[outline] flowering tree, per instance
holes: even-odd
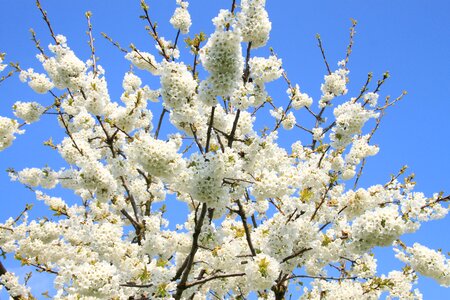
[[[376,155],[379,148],[370,144],[386,110],[403,97],[379,99],[380,89],[389,76],[385,74],[373,85],[371,73],[356,97],[347,97],[348,67],[356,22],[351,27],[347,54],[334,71],[327,61],[321,39],[316,36],[327,70],[317,103],[290,80],[274,50],[268,57],[252,56],[252,50],[266,46],[271,28],[264,0],[244,0],[220,11],[213,21],[216,31],[208,37],[200,33],[185,39],[192,55],[192,64],[180,60],[179,46],[182,35],[189,33],[191,22],[187,1],[177,0],[177,7],[170,21],[177,33],[174,43],[159,35],[148,5],[141,0],[142,16],[155,43],[157,56],[132,46],[127,51],[107,35],[103,34],[136,67],[160,78],[160,89],[153,90],[131,71],[124,74],[121,103],[110,100],[103,68],[97,63],[90,13],[86,13],[91,57],[85,63],[70,49],[64,36],[55,34],[48,15],[38,0],[37,5],[54,41],[46,51],[32,33],[45,74],[22,68],[17,64],[4,65],[5,55],[0,55],[0,71],[6,72],[0,83],[17,73],[37,93],[50,95],[54,102],[46,107],[36,102],[16,102],[13,109],[18,120],[0,117],[0,150],[10,147],[17,135],[45,114],[55,114],[66,137],[56,144],[50,139],[44,143],[58,152],[68,165],[60,170],[31,168],[9,171],[11,178],[25,185],[54,212],[54,217],[29,221],[26,208],[22,214],[0,225],[0,247],[2,254],[13,253],[21,263],[54,275],[55,299],[244,299],[253,294],[262,299],[285,299],[294,285],[309,285],[303,289],[302,299],[377,299],[383,293],[403,299],[422,299],[415,285],[418,273],[431,277],[444,286],[450,286],[450,262],[443,254],[419,244],[407,246],[399,239],[402,234],[416,231],[422,222],[444,217],[448,211],[442,204],[450,199],[441,192],[428,197],[414,190],[413,176],[405,176],[405,167],[385,183],[365,188],[357,188],[367,157]],[[392,246],[406,267],[377,276],[377,261],[371,251],[376,246]],[[154,204],[163,201],[170,196],[190,208],[184,222],[169,230],[164,209],[156,209]],[[32,291],[0,263],[0,282],[14,299],[33,299]],[[277,144],[278,130],[303,130],[310,139],[295,142],[288,150]],[[287,84],[286,99],[277,104],[267,94],[265,84],[278,78]],[[47,194],[40,189],[52,189],[59,185],[74,191],[80,200],[73,204]],[[256,117],[268,108],[273,118],[273,127],[258,131],[254,125]],[[305,110],[314,122],[311,129],[296,121],[295,111]],[[155,117],[147,107],[148,101],[163,103],[162,114]],[[178,131],[166,137],[160,137],[161,127],[170,122]],[[324,118],[326,109],[333,109],[334,120]]]

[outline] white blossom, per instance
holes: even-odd
[[[291,130],[296,124],[296,120],[294,114],[291,112],[289,112],[283,119],[281,123],[284,129],[289,130]]]
[[[263,290],[271,287],[276,279],[279,273],[279,263],[269,256],[262,254],[258,254],[246,267],[245,271],[247,275],[249,280],[248,284],[252,289],[259,290]]]
[[[347,76],[349,72],[346,68],[340,68],[334,72],[324,77],[325,81],[321,86],[322,96],[319,102],[319,106],[322,107],[326,106],[331,100],[338,96],[346,94],[348,90],[347,87]]]
[[[277,79],[281,76],[283,71],[282,66],[282,61],[275,56],[271,55],[268,59],[260,57],[254,57],[249,60],[250,72],[252,79],[258,82],[262,82],[264,83],[272,81]]]
[[[170,18],[170,22],[175,29],[179,29],[183,34],[187,34],[191,25],[192,24],[190,15],[187,9],[189,4],[187,1],[177,0],[177,4],[180,6],[176,8],[176,9],[171,19]]]
[[[159,72],[159,65],[156,61],[155,57],[152,54],[145,52],[135,50],[131,52],[130,52],[125,55],[125,58],[130,61],[133,65],[140,69],[149,71],[153,74],[158,74]]]
[[[53,83],[47,78],[45,74],[34,73],[34,69],[30,68],[26,71],[22,70],[19,77],[22,82],[27,82],[28,80],[28,84],[36,93],[43,94],[47,92],[53,88]]]
[[[38,121],[45,110],[43,106],[36,102],[23,102],[19,101],[14,103],[13,107],[15,116],[23,120],[27,123],[29,124]]]
[[[1,151],[10,146],[15,139],[14,133],[15,134],[19,134],[24,133],[22,132],[24,131],[19,129],[19,125],[17,121],[9,118],[0,116],[0,151]]]
[[[272,26],[271,22],[269,20],[268,14],[265,8],[265,0],[243,0],[241,3],[241,12],[239,12],[237,16],[238,20],[238,28],[242,31],[243,42],[252,42],[252,48],[256,48],[264,46],[267,43]]]
[[[28,298],[29,292],[29,288],[25,287],[24,285],[20,284],[17,276],[13,273],[8,272],[0,276],[0,283],[5,286],[8,290],[9,294],[13,297]]]
[[[331,130],[333,131],[329,138],[332,140],[332,146],[337,149],[347,146],[351,141],[354,135],[360,133],[363,126],[370,118],[374,118],[378,117],[378,113],[368,110],[362,107],[360,103],[345,102],[334,109],[334,115],[336,119],[336,126]]]
[[[441,285],[446,287],[450,286],[450,260],[443,254],[439,251],[432,250],[418,243],[414,243],[412,247],[407,247],[404,251],[396,249],[397,253],[396,257],[402,261],[409,264],[414,270],[423,275],[434,279]]]
[[[298,84],[296,84],[294,88],[290,88],[287,90],[287,94],[288,94],[292,102],[292,107],[297,110],[303,107],[310,107],[313,101],[314,100],[305,93],[300,93],[300,89]]]
[[[225,97],[230,95],[236,87],[236,83],[241,80],[244,64],[242,56],[241,43],[241,37],[239,33],[231,30],[216,29],[216,31],[211,35],[206,44],[200,51],[200,57],[203,67],[209,72],[208,85],[210,85],[214,95],[222,96]]]

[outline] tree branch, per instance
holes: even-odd
[[[190,252],[183,263],[182,268],[184,267],[184,272],[183,270],[180,282],[178,283],[176,293],[174,297],[175,300],[180,300],[183,292],[187,288],[186,284],[188,277],[193,265],[195,255],[198,249],[198,241],[206,214],[207,210],[207,204],[203,203],[199,218],[197,219],[194,230],[192,245]],[[178,274],[180,270],[176,272]]]

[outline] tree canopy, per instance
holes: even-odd
[[[300,299],[377,299],[384,295],[391,298],[422,299],[420,291],[415,288],[419,274],[430,277],[443,286],[450,286],[450,267],[448,258],[439,250],[434,250],[418,243],[408,245],[401,240],[403,234],[417,231],[421,223],[446,217],[450,195],[438,192],[429,196],[415,190],[414,176],[404,167],[380,184],[364,187],[359,184],[368,158],[377,154],[380,148],[371,142],[387,111],[405,96],[405,91],[394,97],[382,94],[382,87],[389,78],[389,72],[379,75],[369,73],[361,90],[349,91],[349,67],[357,22],[352,20],[346,54],[338,63],[329,62],[320,35],[315,36],[326,69],[319,99],[313,99],[299,83],[293,82],[276,51],[267,45],[272,25],[263,0],[233,1],[212,20],[216,30],[211,34],[189,32],[192,22],[187,1],[177,0],[177,6],[169,22],[173,26],[175,39],[171,40],[161,35],[149,4],[141,0],[142,20],[156,50],[144,51],[132,44],[126,48],[106,33],[100,33],[131,64],[130,71],[123,75],[121,99],[114,99],[109,92],[105,71],[97,57],[91,12],[85,14],[90,58],[83,61],[70,47],[70,41],[53,27],[50,16],[37,0],[37,5],[53,42],[45,48],[33,30],[32,37],[44,73],[7,60],[6,53],[0,56],[1,84],[16,75],[36,93],[48,96],[50,104],[19,101],[12,106],[16,118],[0,117],[0,151],[13,146],[16,138],[26,138],[26,129],[45,115],[54,115],[64,136],[60,141],[42,137],[45,146],[58,153],[66,163],[65,168],[55,169],[50,166],[8,170],[11,179],[25,185],[52,213],[45,218],[33,219],[28,216],[30,205],[18,216],[13,216],[0,225],[0,249],[3,255],[12,254],[16,260],[52,277],[56,294],[47,296],[57,299],[245,299],[287,299],[296,287],[301,287]],[[13,299],[34,299],[33,291],[0,261],[0,282]],[[377,272],[378,261],[372,252],[375,247],[392,247],[404,267],[384,274]],[[170,226],[165,201],[176,200],[181,214],[187,208],[183,221]],[[275,80],[284,81],[286,91],[284,99],[272,99],[266,85]],[[53,195],[49,191],[61,187],[72,191],[78,197],[75,203]],[[280,131],[301,132],[301,138],[288,146],[281,141]],[[139,74],[142,70],[159,79],[159,87],[149,87]],[[265,114],[271,117],[263,127],[256,122]],[[266,56],[254,55],[258,48],[266,49]],[[157,112],[149,106],[158,104],[162,108]],[[161,133],[164,127],[170,128],[167,135]],[[190,53],[182,53],[183,43]]]

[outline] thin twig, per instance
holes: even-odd
[[[352,52],[352,49],[354,41],[354,36],[356,32],[355,30],[357,23],[358,22],[354,19],[351,19],[352,25],[350,29],[350,37],[349,42],[346,53],[345,61],[344,65],[346,68],[349,61],[349,58]]]
[[[197,282],[187,283],[185,286],[185,288],[190,288],[197,285],[202,284],[203,284],[212,280],[225,278],[236,277],[240,277],[245,275],[247,273],[235,273],[233,274],[225,274],[215,275],[201,280],[195,281]]]
[[[116,41],[115,41],[105,33],[103,32],[101,32],[101,35],[106,39],[114,46],[122,52],[124,53],[128,53],[128,51],[120,46],[120,44]]]
[[[321,36],[318,34],[316,34],[316,38],[318,41],[318,46],[320,49],[322,56],[323,59],[327,69],[329,75],[330,74],[332,73],[330,67],[326,58],[325,51],[322,44]]]
[[[91,51],[91,57],[93,65],[93,69],[94,79],[97,74],[97,66],[95,53],[94,40],[92,33],[92,28],[91,19],[92,13],[89,11],[85,13],[86,19],[87,19],[88,29],[87,33],[89,37],[89,41],[88,43],[90,47]]]
[[[47,25],[48,28],[50,32],[50,34],[54,41],[55,41],[56,45],[59,45],[59,41],[57,40],[56,35],[55,35],[46,11],[44,10],[43,9],[40,3],[40,0],[36,0],[36,4],[41,13],[44,20]]]
[[[158,44],[161,50],[161,53],[165,60],[170,61],[170,58],[166,51],[165,47],[160,38],[157,32],[156,28],[156,24],[153,24],[148,13],[149,7],[146,3],[145,0],[141,0],[141,8],[143,9],[145,16],[143,16],[145,20],[147,20],[149,27],[151,30],[150,34]]]

